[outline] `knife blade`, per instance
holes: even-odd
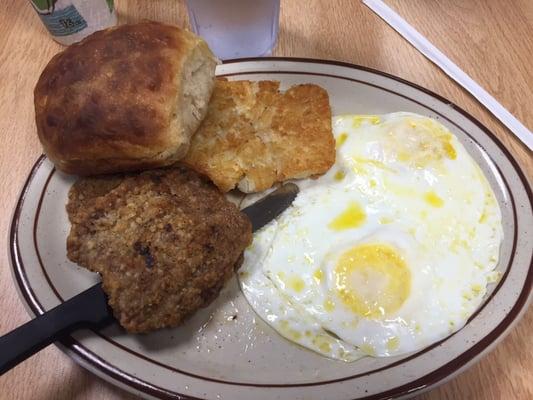
[[[0,337],[0,376],[4,373],[53,342],[60,340],[76,330],[85,328],[97,330],[109,325],[114,319],[112,312],[107,303],[107,298],[102,288],[102,284],[98,283],[81,293],[73,297],[52,309],[43,313],[27,323]],[[256,231],[281,214],[290,205],[297,195],[298,187],[294,184],[290,183],[284,185],[255,203],[241,211],[248,216],[252,223],[252,230]]]
[[[255,232],[267,224],[281,214],[286,209],[290,206],[297,195],[299,191],[298,186],[292,183],[286,183],[268,195],[259,200],[253,204],[241,210],[245,214],[246,214],[252,223],[252,231]]]

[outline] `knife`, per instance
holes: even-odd
[[[107,299],[100,282],[86,290],[23,325],[0,337],[0,376],[4,373],[53,342],[61,339],[79,329],[89,329],[98,330],[115,321],[112,312],[107,303]],[[254,233],[278,216],[291,205],[298,192],[298,187],[294,184],[288,183],[241,211],[250,219]]]

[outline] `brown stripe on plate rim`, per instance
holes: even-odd
[[[427,375],[407,384],[379,394],[365,397],[365,399],[371,399],[386,398],[390,396],[398,396],[420,390],[441,380],[451,373],[457,370],[466,362],[470,361],[505,331],[518,314],[528,298],[529,290],[524,290],[527,286],[531,287],[531,274],[532,270],[531,265],[522,291],[512,309],[496,328],[479,342],[450,362]],[[337,62],[307,59],[275,58],[269,58],[272,60],[319,63],[340,66],[367,71],[379,75],[384,76],[420,90],[450,106],[474,123],[499,147],[514,167],[526,190],[530,201],[532,201],[531,190],[517,163],[497,137],[473,117],[456,105],[436,94],[415,84],[382,72],[363,67]],[[35,314],[43,313],[43,309],[36,298],[31,287],[28,283],[17,244],[18,240],[13,228],[18,227],[21,205],[25,197],[28,185],[45,158],[42,155],[33,168],[31,173],[26,182],[17,206],[13,221],[11,233],[11,254],[17,282],[29,306],[35,312],[35,302],[41,310]],[[110,372],[109,367],[119,370],[102,360],[91,359],[91,355],[98,357],[71,338],[67,338],[63,343],[67,348],[76,349],[75,353],[104,373]],[[155,388],[150,389],[151,384],[143,382],[144,386],[136,389],[158,396],[166,398],[176,398],[186,396],[175,393],[169,397],[169,392],[163,389],[165,393]],[[327,384],[327,382],[320,383],[285,385],[256,385],[244,384],[248,386],[275,387],[294,387]],[[127,378],[138,379],[123,373],[118,380],[127,385],[137,386]],[[406,98],[434,112],[449,121],[450,120],[429,107],[399,93],[390,92]],[[307,72],[301,73],[296,71],[281,71],[277,73],[296,74],[311,74]],[[260,61],[266,59],[246,59],[244,60],[233,60],[230,62]],[[328,383],[354,379],[354,376],[333,381]],[[246,74],[269,73],[269,71],[253,71]],[[334,78],[351,80],[353,79],[334,75],[329,75]],[[459,126],[457,127],[462,130],[483,149],[484,148]],[[367,82],[360,82],[364,84],[376,86]],[[377,88],[388,91],[388,89],[377,86]],[[485,305],[490,301],[490,296],[484,303]],[[501,176],[505,178],[495,163]],[[516,223],[515,225],[515,243],[516,239]],[[432,348],[441,344],[437,342]],[[511,198],[512,193],[507,186]],[[327,75],[318,73],[312,75]],[[227,75],[236,75],[241,73],[229,74]],[[400,361],[407,362],[406,358]],[[15,249],[18,254],[13,254]],[[391,368],[392,365],[383,368]],[[500,285],[504,280],[503,276]],[[57,290],[53,291],[58,295]],[[496,293],[496,288],[492,295]],[[366,373],[361,376],[369,375]]]

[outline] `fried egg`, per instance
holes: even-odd
[[[274,221],[255,234],[239,274],[242,290],[254,310],[279,333],[289,340],[331,358],[352,362],[362,356],[394,356],[421,349],[460,329],[481,303],[488,284],[498,279],[495,269],[503,236],[500,209],[486,177],[455,136],[445,127],[433,119],[410,113],[395,113],[379,116],[342,115],[332,119],[337,146],[336,162],[329,172],[318,179],[299,182],[301,190],[293,205]]]

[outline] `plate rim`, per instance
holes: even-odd
[[[533,269],[533,260],[532,258],[522,289],[511,309],[495,328],[474,345],[447,363],[428,374],[406,384],[359,399],[372,400],[418,394],[440,382],[449,379],[480,358],[498,342],[505,337],[522,316],[531,300],[531,292]],[[496,144],[513,167],[525,188],[529,201],[533,206],[533,197],[531,185],[528,178],[523,172],[516,160],[499,138],[468,112],[442,96],[407,80],[388,73],[364,66],[338,61],[309,58],[283,57],[256,57],[227,60],[223,64],[231,64],[247,62],[271,62],[275,61],[307,63],[339,66],[367,72],[393,80],[414,88],[448,105],[475,125]],[[90,370],[97,369],[99,373],[133,389],[151,396],[168,399],[198,399],[190,396],[167,390],[135,377],[109,364],[96,355],[86,351],[74,338],[69,336],[60,342],[60,348]],[[25,182],[17,201],[11,222],[8,242],[10,253],[9,259],[13,276],[22,301],[36,316],[42,313],[41,306],[21,268],[16,237],[22,206],[31,183],[47,156],[41,155],[34,164]],[[281,388],[288,385],[267,385],[261,386]],[[300,74],[296,71],[281,71],[290,74]],[[309,384],[297,384],[290,387],[309,386]],[[344,78],[340,76],[330,75],[337,78]],[[228,75],[239,75],[239,72]],[[354,379],[350,377],[344,380]]]

